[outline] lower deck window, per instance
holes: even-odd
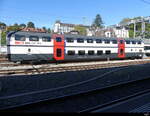
[[[94,55],[95,54],[94,51],[88,51],[88,55]]]
[[[109,50],[105,52],[107,56],[108,55],[111,54],[111,51]]]
[[[68,53],[66,54],[71,55],[75,55],[75,51],[68,51]]]
[[[97,55],[103,55],[103,51],[102,50],[98,50],[100,51],[97,51]]]
[[[77,52],[79,53],[77,54],[81,55],[85,55],[85,51],[83,50],[81,50]]]

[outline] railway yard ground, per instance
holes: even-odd
[[[145,113],[150,112],[150,73],[150,59],[145,59],[110,61],[102,61],[80,62],[73,63],[51,64],[42,64],[36,65],[24,64],[20,64],[8,62],[6,58],[2,57],[0,59],[0,108],[0,112],[93,112],[91,113],[100,112],[122,112],[139,113],[143,112]]]

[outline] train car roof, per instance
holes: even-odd
[[[89,39],[98,39],[107,40],[105,39],[110,40],[116,40],[120,39],[116,37],[117,38],[113,37],[109,38],[105,37],[99,37],[93,36],[89,36],[77,35],[65,34],[65,38],[72,38],[76,39],[74,38],[78,39],[76,38]],[[141,41],[141,39],[137,38],[123,38],[124,40],[135,41]]]
[[[11,31],[6,35],[10,36],[19,35],[24,35],[28,37],[31,36],[35,36],[42,37],[46,36],[51,37],[52,34],[48,33],[33,32],[21,31],[16,32],[12,31]],[[64,34],[64,37],[67,38],[72,38],[76,39],[80,38],[85,39],[98,39],[107,40],[105,39],[110,40],[117,40],[120,38],[109,38],[103,37],[89,36],[78,35],[70,34]],[[141,39],[137,38],[133,39],[135,38],[123,38],[124,40],[135,41],[143,41]]]
[[[18,35],[24,35],[28,37],[29,36],[36,36],[41,37],[46,36],[50,37],[52,35],[48,33],[42,33],[36,32],[32,32],[18,31],[19,32],[10,31],[7,35],[11,36]]]

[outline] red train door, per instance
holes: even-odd
[[[64,46],[65,48],[64,35],[55,34],[54,33],[52,37],[54,41],[54,45],[53,52],[54,50],[53,54],[53,58],[58,61],[63,60],[64,60],[64,48],[65,50]]]
[[[121,58],[125,58],[125,40],[123,39],[118,39],[118,57]]]

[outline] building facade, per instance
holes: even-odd
[[[73,24],[61,23],[60,21],[56,21],[56,23],[54,25],[54,33],[65,34],[65,33],[69,33],[73,31],[75,31],[75,27],[78,26],[85,27],[87,32],[87,36],[94,36],[103,37],[107,37],[111,38],[112,37],[125,38],[129,38],[129,30],[122,26],[114,26],[102,28],[92,28],[91,26],[79,25]]]
[[[75,29],[76,26],[85,27],[88,33],[88,28],[89,30],[90,26],[81,25],[71,24],[63,23],[59,21],[56,21],[53,28],[55,34],[56,33],[61,33],[59,34],[69,33],[76,30]]]

